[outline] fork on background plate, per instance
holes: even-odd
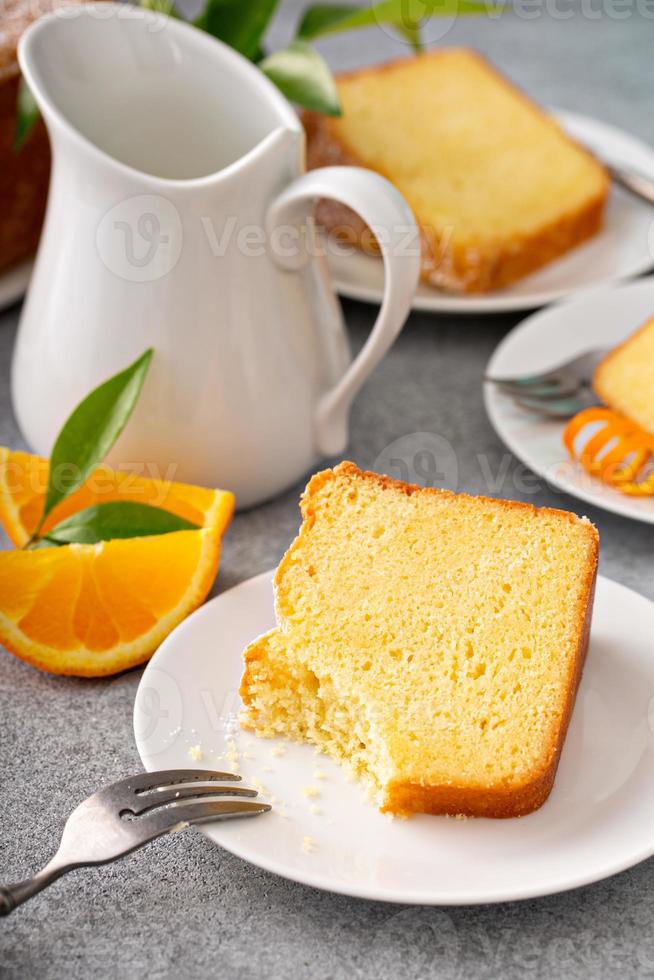
[[[560,419],[569,418],[586,408],[600,403],[592,388],[592,379],[595,368],[609,353],[611,349],[595,349],[583,353],[544,372],[500,377],[485,376],[484,381],[493,384],[510,397],[522,408],[531,412],[552,418]]]
[[[21,904],[67,872],[75,868],[109,863],[163,835],[181,830],[190,825],[230,818],[259,815],[270,810],[270,805],[243,799],[258,796],[256,791],[245,787],[222,785],[228,781],[240,781],[241,777],[232,773],[193,769],[176,769],[137,774],[102,788],[77,806],[66,821],[58,851],[46,866],[32,878],[13,884],[0,885],[0,915],[7,915]],[[229,796],[236,799],[211,800],[207,797]]]

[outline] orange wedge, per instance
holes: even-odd
[[[219,562],[221,530],[218,526],[148,537],[115,540],[94,545],[73,544],[61,547],[0,552],[0,640],[13,654],[41,669],[60,674],[94,677],[116,673],[145,662],[167,634],[205,598],[214,580]]]
[[[198,525],[198,529],[140,538],[114,540],[93,545],[72,544],[60,547],[0,552],[0,641],[14,654],[37,667],[54,673],[103,677],[145,662],[167,634],[206,598],[215,578],[219,561],[221,538],[234,510],[234,496],[229,492],[133,475],[100,466],[77,492],[58,504],[43,526],[43,533],[66,517],[93,504],[116,500],[128,500],[162,507]],[[41,517],[48,476],[48,462],[40,457],[0,448],[0,517],[13,543],[20,548],[29,540]]]
[[[62,502],[52,511],[44,525],[44,532],[66,517],[94,504],[115,500],[129,500],[161,507],[204,527],[216,527],[222,532],[230,521],[234,506],[234,496],[229,492],[158,479],[144,477],[100,466],[80,489]],[[29,539],[41,516],[48,477],[48,461],[37,456],[0,447],[0,518],[13,544],[21,548]]]

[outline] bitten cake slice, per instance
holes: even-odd
[[[606,357],[597,367],[593,380],[593,387],[600,398],[606,405],[637,423],[649,432],[654,435],[654,317],[648,321]]]
[[[263,736],[285,736],[311,742],[368,783],[383,810],[404,815],[415,811],[495,817],[521,816],[539,807],[550,793],[586,653],[598,551],[598,534],[589,522],[562,511],[412,486],[359,470],[348,462],[313,476],[302,498],[303,525],[276,573],[276,610],[279,626],[247,647],[241,693],[246,707],[242,724]]]
[[[505,286],[566,252],[599,230],[609,186],[608,176],[600,163],[567,136],[552,119],[472,50],[451,48],[338,76],[336,84],[344,113],[338,119],[305,112],[308,165],[356,164],[378,171],[396,185],[414,211],[422,236],[422,279],[430,284],[457,291],[480,292]],[[374,237],[358,217],[332,202],[322,203],[318,218],[337,236],[354,242],[367,251],[375,251]]]

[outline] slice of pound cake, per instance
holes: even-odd
[[[648,321],[612,352],[600,363],[594,375],[593,386],[596,393],[606,405],[637,423],[654,436],[654,317]]]
[[[360,470],[349,461],[313,476],[302,498],[303,525],[278,569],[275,580],[278,627],[253,642],[246,651],[241,693],[245,706],[243,725],[263,736],[285,736],[314,744],[368,784],[382,810],[405,816],[413,812],[496,817],[519,816],[533,811],[545,801],[551,789],[586,654],[598,552],[598,532],[588,521],[561,511],[413,486]]]
[[[414,211],[422,236],[422,280],[454,291],[481,292],[503,287],[558,257],[599,230],[610,183],[604,167],[561,130],[557,123],[472,50],[446,49],[338,76],[337,87],[344,114],[336,119],[313,113],[304,113],[309,168],[332,164],[356,164],[377,171],[394,183]],[[367,251],[375,251],[375,241],[362,221],[339,205],[326,201],[319,209],[319,220],[339,237],[354,242]]]

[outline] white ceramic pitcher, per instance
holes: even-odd
[[[262,501],[294,482],[324,455],[339,454],[346,448],[348,411],[354,395],[396,337],[406,317],[418,275],[418,251],[405,248],[407,237],[416,236],[412,214],[398,192],[383,178],[358,168],[334,167],[303,174],[303,133],[293,110],[265,76],[233,50],[184,23],[127,6],[101,3],[48,15],[29,29],[20,43],[19,61],[48,126],[54,154],[46,223],[22,317],[13,366],[13,402],[24,436],[36,451],[47,455],[66,415],[89,390],[152,346],[156,353],[136,411],[110,456],[111,464],[157,476],[232,489],[241,508]],[[351,364],[341,318],[308,218],[318,198],[333,198],[355,209],[380,236],[387,276],[380,314],[361,353]]]

